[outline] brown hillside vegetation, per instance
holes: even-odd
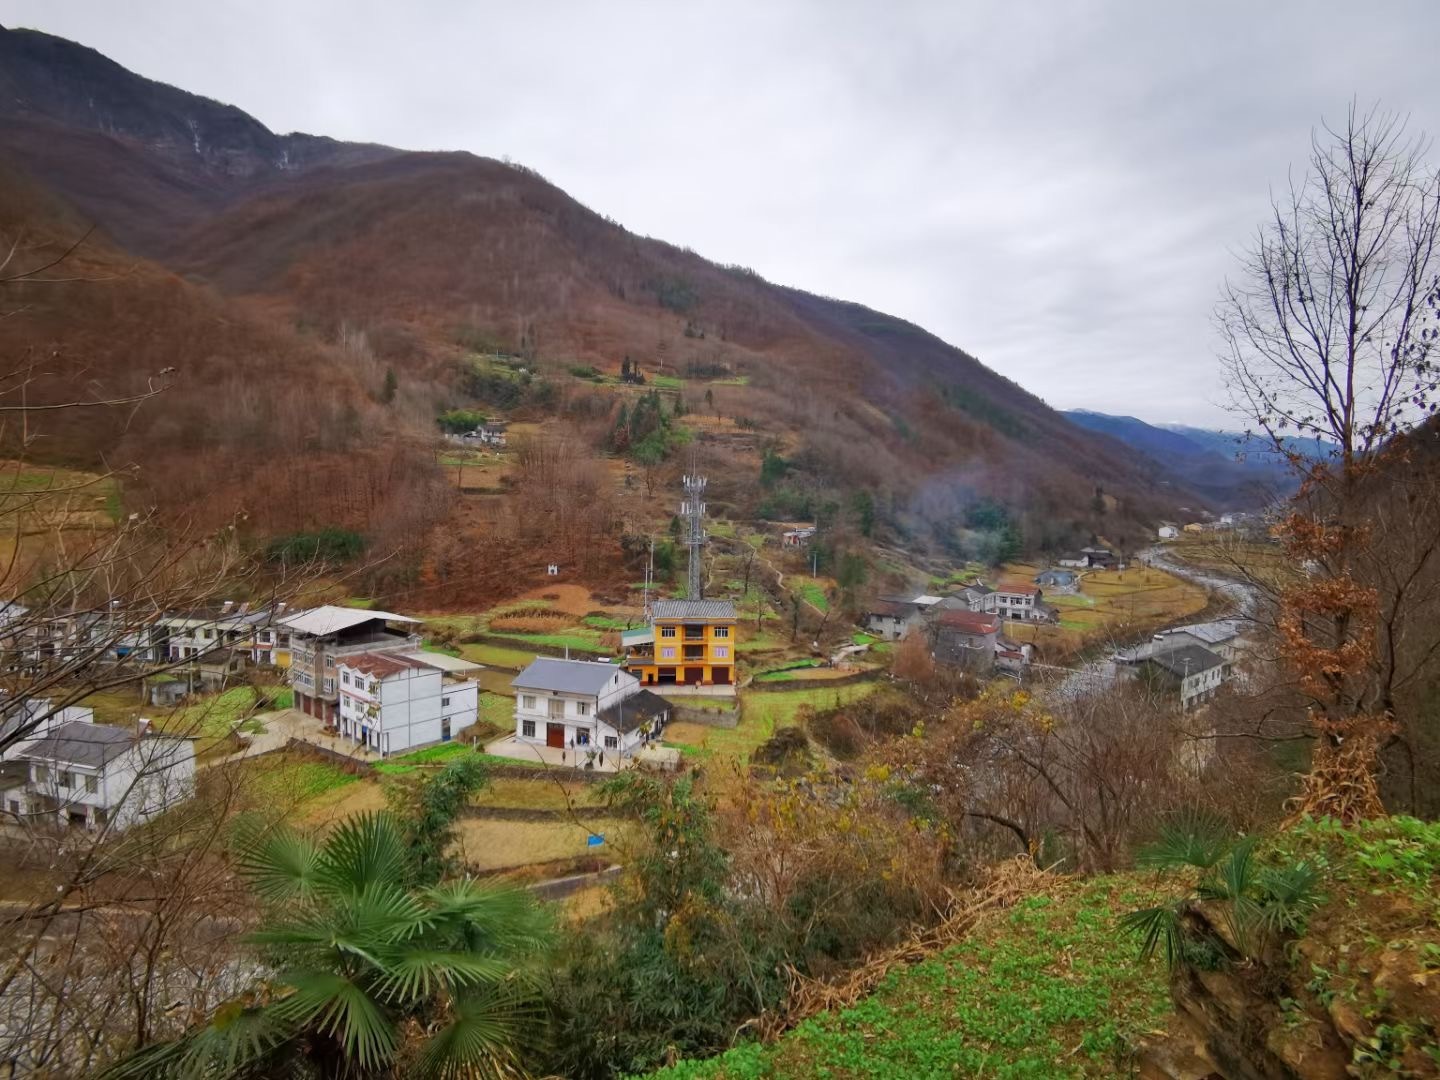
[[[7,448],[35,458],[137,470],[124,495],[133,508],[156,506],[167,515],[209,530],[243,515],[246,526],[264,534],[325,522],[359,527],[397,515],[424,518],[444,490],[425,454],[413,445],[387,411],[376,404],[344,352],[298,335],[282,323],[213,294],[91,236],[63,263],[33,280],[7,285],[3,302],[15,315],[0,321],[0,353],[8,357],[11,386],[27,379],[26,399],[31,406],[78,400],[118,400],[114,407],[30,415],[25,429],[6,430]],[[18,245],[11,271],[39,266],[57,257],[86,233],[84,221],[6,170],[0,173],[0,240]]]
[[[42,447],[55,460],[138,462],[142,479],[126,493],[212,525],[241,512],[256,535],[331,525],[363,529],[374,550],[404,540],[414,554],[401,575],[426,603],[483,602],[530,580],[553,560],[594,586],[634,580],[635,536],[658,531],[674,511],[668,491],[685,456],[710,473],[712,504],[737,518],[828,516],[833,540],[853,552],[873,540],[963,558],[976,557],[974,507],[990,506],[986,536],[1035,552],[1073,546],[1097,535],[1132,549],[1184,493],[1169,485],[1156,466],[1106,437],[1082,431],[1032,395],[920,328],[861,306],[771,285],[754,274],[630,232],[586,208],[530,170],[463,153],[408,153],[302,135],[276,135],[240,110],[138,77],[89,49],[41,33],[0,30],[0,157],[33,185],[6,174],[3,226],[37,260],[99,224],[67,274],[87,281],[24,287],[25,316],[0,329],[4,354],[47,358],[34,392],[57,396],[78,380],[109,396],[144,393],[163,370],[170,389],[138,410],[115,410],[100,421],[56,420]],[[439,413],[457,407],[530,424],[528,461],[468,484],[463,465],[452,482],[433,466]],[[625,461],[613,435],[621,412],[658,387],[667,415],[686,413],[661,464]],[[783,455],[783,491],[758,486],[763,453]],[[516,378],[535,391],[487,399],[485,378]],[[643,390],[617,378],[627,359],[646,376]]]

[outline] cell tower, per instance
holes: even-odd
[[[703,496],[707,483],[706,478],[693,473],[683,476],[684,500],[681,507],[681,515],[687,523],[687,545],[689,550],[687,596],[691,600],[703,599],[703,550],[706,543],[704,524],[705,505]]]

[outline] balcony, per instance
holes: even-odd
[[[691,646],[687,645],[683,651],[683,659],[687,662],[701,662],[705,660],[706,654],[706,650],[704,646]]]
[[[705,640],[705,625],[690,625],[686,624],[684,628],[684,640],[688,642]]]

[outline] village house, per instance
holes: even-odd
[[[1162,652],[1181,645],[1190,644],[1198,645],[1215,653],[1228,661],[1235,661],[1242,648],[1241,633],[1239,623],[1233,620],[1220,620],[1211,622],[1192,624],[1157,633],[1152,637],[1152,652]]]
[[[995,663],[998,668],[1016,675],[1023,673],[1032,661],[1034,645],[1027,643],[1019,643],[1007,638],[999,637],[996,641]]]
[[[994,613],[997,609],[996,591],[977,581],[964,586],[941,599],[935,606],[935,610],[964,610]]]
[[[938,611],[930,625],[932,655],[936,662],[981,675],[988,675],[994,668],[1001,620],[998,615],[961,609]]]
[[[1193,535],[1199,535],[1205,533],[1206,527],[1203,523],[1197,522],[1192,522],[1183,526],[1183,533]]]
[[[22,821],[90,829],[108,826],[119,831],[148,819],[192,797],[195,785],[195,751],[192,739],[152,733],[146,720],[124,727],[95,724],[92,719],[69,719],[48,728],[43,736],[30,741],[0,768],[3,805],[9,816]]]
[[[913,601],[897,597],[884,597],[871,602],[862,619],[862,624],[866,631],[887,641],[900,641],[913,629],[921,625],[925,608]]]
[[[650,624],[647,628],[623,632],[621,636],[625,670],[647,685],[734,686],[735,680],[738,619],[733,603],[717,600],[660,600],[653,603]]]
[[[1157,535],[1159,540],[1168,540],[1177,538],[1180,534],[1180,530],[1178,525],[1171,522],[1162,522],[1157,529]]]
[[[817,532],[817,528],[812,525],[784,530],[781,535],[782,547],[796,548],[808,546],[813,539]]]
[[[1050,569],[1038,575],[1035,580],[1035,584],[1053,593],[1069,594],[1077,591],[1080,583],[1079,574],[1071,570],[1059,569]]]
[[[462,675],[480,669],[480,665],[447,655],[422,652],[368,652],[337,654],[336,669],[339,682],[339,736],[383,756],[451,740],[455,733],[474,725],[478,716],[478,683]]]
[[[390,612],[327,605],[282,618],[276,625],[277,630],[290,635],[291,663],[287,673],[289,685],[294,689],[295,708],[323,721],[327,727],[338,730],[340,715],[340,687],[338,665],[342,658],[367,653],[417,652],[421,644],[421,636],[403,627],[418,625],[418,620]]]
[[[635,676],[614,665],[590,661],[537,658],[511,682],[515,695],[515,737],[518,742],[576,753],[575,765],[591,754],[615,755],[620,763],[630,758],[643,745],[657,736],[669,720],[670,704],[645,688]]]
[[[1080,552],[1068,552],[1061,555],[1055,560],[1059,567],[1084,569],[1090,566],[1087,554]]]
[[[1047,615],[1042,603],[1043,592],[1038,586],[1012,582],[999,584],[996,588],[996,604],[998,613],[1005,618],[1023,621],[1045,621]]]
[[[1086,560],[1086,567],[1093,569],[1109,569],[1118,567],[1120,562],[1119,557],[1109,549],[1097,547],[1083,547],[1080,553]]]
[[[1140,666],[1142,676],[1147,678],[1156,686],[1178,694],[1182,709],[1186,709],[1209,700],[1216,692],[1225,679],[1229,666],[1222,657],[1204,647],[1194,644],[1183,644],[1171,649],[1152,653]]]

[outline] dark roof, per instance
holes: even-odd
[[[664,717],[671,710],[671,703],[645,688],[623,699],[615,705],[601,711],[598,715],[599,720],[621,733],[631,733],[648,720]]]
[[[1011,595],[1037,595],[1043,590],[1031,584],[1016,582],[1001,583],[995,591]]]
[[[1199,645],[1187,644],[1152,655],[1149,660],[1163,669],[1182,678],[1188,675],[1193,675],[1222,665],[1226,662],[1218,655]]]
[[[905,601],[890,599],[880,599],[873,602],[868,606],[867,615],[897,618],[903,618],[915,612],[915,606]]]
[[[534,689],[597,696],[617,674],[625,674],[620,667],[591,661],[537,658],[512,681],[512,686],[527,689]]]
[[[52,730],[50,734],[30,745],[23,756],[27,758],[68,763],[90,768],[100,768],[134,746],[139,737],[133,728],[122,728],[72,720]]]
[[[718,600],[661,600],[655,602],[652,608],[653,618],[657,620],[695,619],[702,620],[735,620],[737,616],[735,607],[731,602]]]

